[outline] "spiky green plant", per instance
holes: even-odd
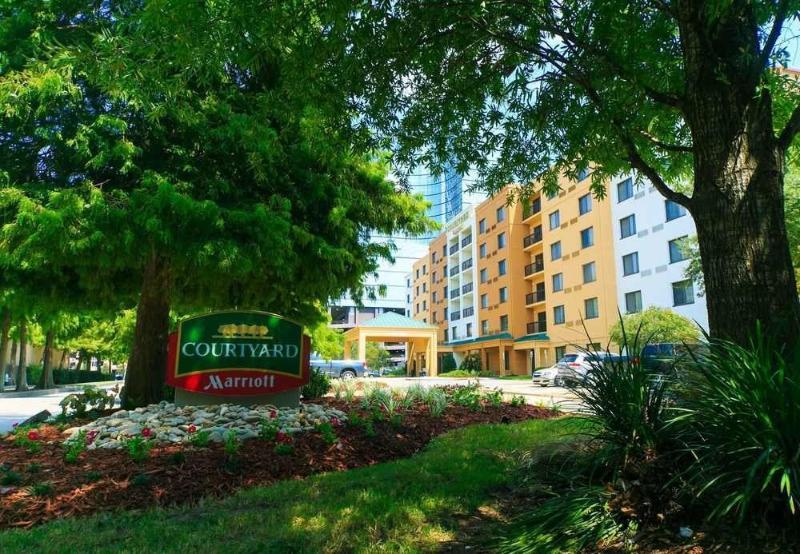
[[[711,518],[736,514],[741,520],[753,510],[770,517],[795,515],[791,519],[797,524],[798,503],[800,499],[800,351],[788,358],[775,351],[770,341],[757,332],[748,349],[726,341],[713,341],[706,355],[696,357],[686,390],[692,391],[677,409],[678,414],[673,421],[686,448],[692,455],[693,462],[684,475],[700,497],[712,500]]]

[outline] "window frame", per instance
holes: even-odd
[[[591,212],[593,207],[592,202],[591,193],[587,193],[578,198],[579,208],[579,216],[581,216]]]
[[[598,297],[592,297],[584,300],[584,316],[587,320],[591,319],[595,319],[599,318],[599,302]],[[593,305],[593,312],[591,315],[588,308]]]
[[[626,276],[638,274],[640,272],[638,255],[638,251],[634,251],[622,256],[622,260],[623,276]],[[631,260],[635,260],[635,270],[631,272],[627,272],[626,269],[625,260],[630,257]]]

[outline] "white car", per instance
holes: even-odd
[[[551,367],[534,371],[532,375],[532,381],[534,385],[545,386],[551,385],[556,386],[562,386],[570,381],[577,382],[583,381],[595,364],[611,361],[618,361],[623,358],[618,355],[610,354],[603,352],[587,352],[583,353],[567,353],[555,364]]]

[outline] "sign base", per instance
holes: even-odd
[[[299,404],[301,392],[299,388],[292,389],[281,392],[269,394],[236,396],[228,395],[223,396],[219,395],[212,395],[175,388],[175,404],[178,406],[194,406],[228,404],[232,404],[245,406],[262,405],[273,405],[277,407],[297,407]]]

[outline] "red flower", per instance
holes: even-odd
[[[292,442],[292,439],[290,435],[281,431],[279,431],[276,435],[276,441],[280,443],[283,443],[287,444]]]
[[[330,422],[332,426],[337,427],[341,425],[341,424],[340,420],[336,417],[335,416],[330,418]]]
[[[193,424],[190,424],[187,430],[189,434],[194,433],[197,431],[197,427]]]
[[[141,432],[141,436],[145,438],[148,438],[152,436],[152,432],[150,428],[143,428]]]
[[[95,430],[92,430],[87,433],[86,438],[86,443],[87,445],[92,444],[99,433],[99,432]]]
[[[40,437],[39,433],[35,430],[30,430],[27,435],[27,438],[32,441],[35,441],[40,439]]]
[[[277,411],[275,410],[270,410],[269,415],[270,418],[273,419],[277,417]]]

